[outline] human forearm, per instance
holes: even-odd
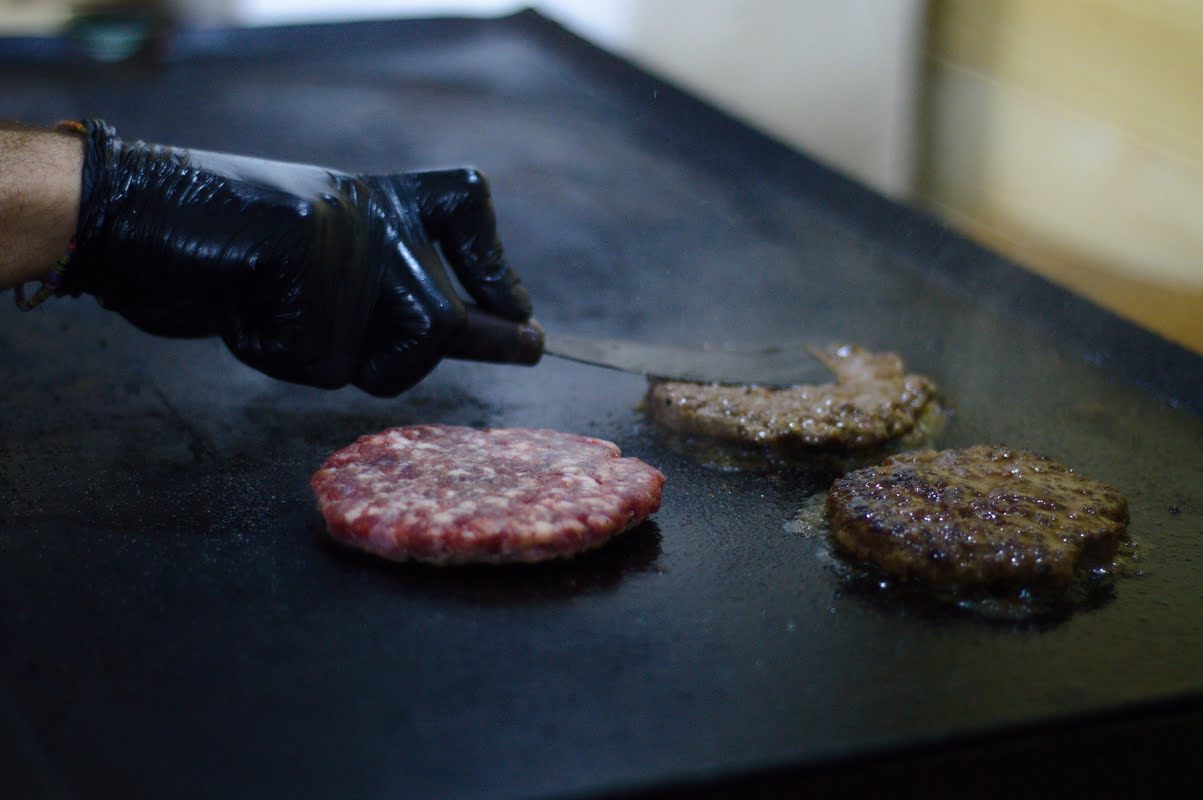
[[[18,125],[0,124],[0,291],[44,277],[55,262],[64,252],[77,224],[83,151],[81,140],[77,135],[36,129]]]

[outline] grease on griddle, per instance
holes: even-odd
[[[782,528],[787,532],[807,536],[827,536],[830,532],[825,513],[826,492],[816,492],[809,497],[801,504],[792,517],[784,522]]]

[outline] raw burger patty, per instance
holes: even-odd
[[[338,540],[394,560],[416,560],[440,564],[479,562],[532,562],[570,556],[597,546],[639,523],[659,508],[664,477],[659,471],[634,458],[621,458],[619,449],[611,442],[549,430],[507,429],[482,430],[434,424],[392,429],[365,437],[330,456],[310,480],[330,534]]]
[[[816,352],[835,372],[835,383],[774,388],[709,384],[652,379],[646,403],[653,417],[664,426],[679,433],[704,436],[723,441],[777,448],[804,447],[867,447],[881,444],[912,430],[921,414],[935,400],[936,386],[925,377],[906,373],[901,357],[893,353],[873,353],[856,346],[847,345]]]
[[[893,456],[879,466],[854,471],[835,481],[825,504],[835,540],[852,556],[873,563],[897,577],[953,588],[1054,587],[1070,583],[1077,569],[1109,563],[1128,520],[1127,502],[1115,487],[1076,473],[1060,463],[1032,453],[1003,446],[979,445],[959,450],[913,452]]]

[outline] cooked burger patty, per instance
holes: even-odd
[[[925,377],[906,373],[901,358],[895,353],[873,353],[857,346],[845,345],[816,352],[836,375],[835,383],[775,388],[710,384],[652,379],[646,403],[654,418],[668,429],[687,435],[698,435],[733,443],[750,444],[773,448],[814,447],[862,448],[881,444],[912,430],[923,411],[931,406],[936,396],[936,386]]]
[[[835,541],[851,556],[869,562],[900,578],[951,588],[1057,587],[1069,584],[1078,569],[1110,563],[1128,520],[1127,502],[1115,487],[1081,475],[1052,459],[1009,447],[980,445],[965,449],[906,453],[890,457],[882,465],[854,471],[837,480],[828,494],[826,509]]]
[[[424,425],[392,429],[366,437],[331,455],[310,480],[330,534],[338,540],[394,560],[411,559],[438,564],[528,562],[571,556],[598,545],[638,524],[659,508],[664,477],[659,471],[634,458],[621,458],[619,449],[611,442],[549,430],[505,429],[482,430],[442,425]]]

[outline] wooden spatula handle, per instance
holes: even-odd
[[[533,319],[525,323],[516,323],[489,313],[473,305],[468,305],[466,325],[450,342],[447,353],[449,357],[462,360],[530,365],[536,364],[541,359],[544,349],[544,332],[540,325]]]

